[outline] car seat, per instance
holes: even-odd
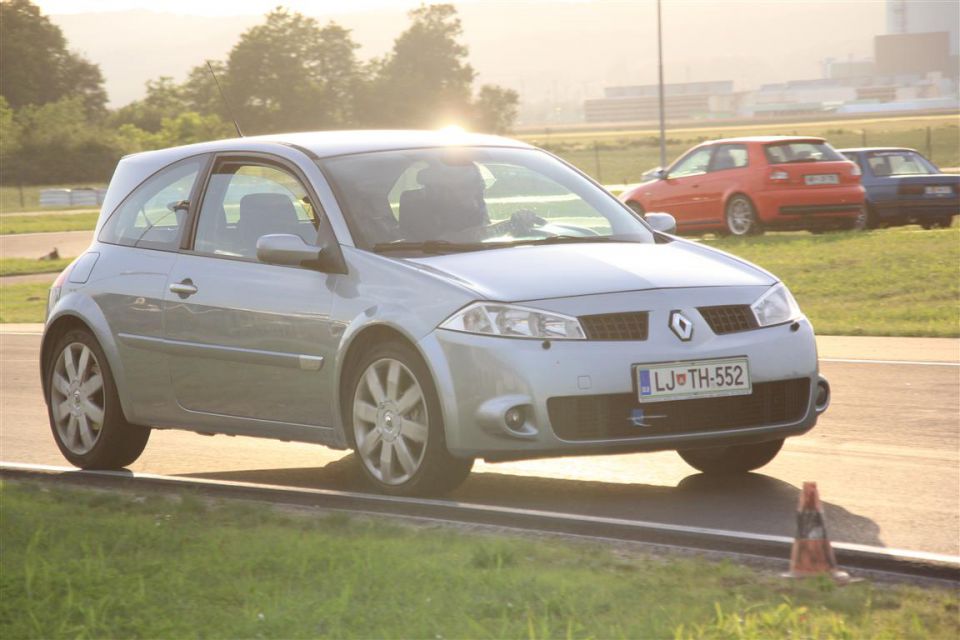
[[[244,195],[240,201],[238,227],[240,239],[240,254],[245,257],[256,257],[256,242],[261,236],[269,234],[289,234],[300,235],[300,225],[295,208],[289,196],[278,193],[256,193]]]

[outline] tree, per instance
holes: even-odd
[[[477,98],[474,103],[474,124],[480,131],[499,134],[508,133],[511,129],[516,116],[519,102],[519,96],[516,91],[493,85],[483,85],[480,90]]]
[[[419,126],[432,127],[445,123],[463,123],[469,119],[472,83],[475,76],[474,70],[466,61],[468,49],[457,40],[462,33],[462,25],[452,4],[422,5],[408,13],[413,24],[396,39],[392,50],[385,59],[376,63],[374,84],[365,116],[375,124],[391,126],[415,127]]]
[[[43,105],[70,96],[81,97],[86,114],[92,118],[104,115],[107,98],[103,85],[103,79],[98,66],[67,50],[66,43],[60,28],[53,24],[28,0],[3,0],[0,4],[0,93],[14,110],[29,105]]]
[[[41,184],[69,181],[102,180],[111,173],[122,152],[114,136],[97,127],[90,126],[83,97],[76,96],[38,106],[28,105],[16,111],[14,121],[20,133],[20,145],[14,162],[4,164],[4,172],[14,173],[26,183]],[[5,180],[15,176],[7,175]]]
[[[232,102],[242,128],[257,132],[273,132],[287,130],[322,129],[341,127],[352,124],[354,88],[359,79],[360,72],[355,53],[358,46],[351,38],[348,30],[332,22],[321,28],[315,19],[279,8],[267,14],[265,23],[254,27],[244,33],[231,51],[227,62],[225,90]]]
[[[174,117],[189,110],[184,88],[174,82],[172,78],[163,76],[158,79],[146,82],[146,94],[144,98],[126,105],[115,112],[112,119],[114,125],[131,124],[145,131],[156,133],[161,129],[164,118]]]

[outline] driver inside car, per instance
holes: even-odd
[[[547,222],[531,211],[523,210],[513,213],[509,219],[495,223],[490,222],[484,198],[486,184],[476,164],[470,162],[465,164],[451,165],[433,165],[420,170],[417,175],[417,181],[422,188],[403,192],[399,201],[399,226],[402,237],[409,241],[445,240],[455,242],[476,242],[508,233],[516,237],[526,235],[536,226]]]

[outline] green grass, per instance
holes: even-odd
[[[867,146],[904,146],[918,149],[941,167],[960,167],[960,120],[957,116],[871,118],[825,122],[741,125],[724,127],[706,126],[667,129],[667,164],[694,145],[706,140],[745,135],[804,135],[824,137],[836,148],[862,146],[865,140]],[[638,181],[642,173],[659,165],[659,137],[656,129],[610,130],[529,134],[521,136],[524,140],[552,151],[605,184],[631,183]],[[930,130],[930,148],[926,147],[928,126]]]
[[[120,493],[97,493],[7,482],[1,488],[3,501],[0,636],[7,638],[109,637],[342,638],[583,638],[957,637],[957,592],[947,589],[879,586],[864,582],[839,589],[827,580],[785,581],[771,571],[757,571],[725,562],[644,554],[634,549],[615,553],[604,544],[482,535],[451,529],[402,527],[388,522],[302,512],[296,516],[253,503],[209,503],[187,493],[178,499]]]
[[[73,258],[67,258],[56,260],[41,260],[25,258],[0,258],[0,276],[23,275],[28,274],[55,273],[63,270],[71,262]]]
[[[22,283],[18,284],[0,284],[0,323],[34,323],[43,322],[50,287],[50,283]]]
[[[14,215],[0,217],[0,234],[13,234],[86,230],[91,230],[95,228],[99,212],[92,211],[87,213],[73,213],[67,214],[53,213],[38,215],[26,215],[22,216]]]
[[[92,183],[57,185],[23,185],[22,190],[18,185],[7,182],[0,187],[0,212],[5,213],[27,211],[40,211],[39,199],[41,190],[49,189],[85,187],[96,188],[104,188],[106,183]],[[88,206],[76,208],[91,208]]]
[[[847,232],[812,235],[804,233],[767,235],[763,237],[707,239],[706,243],[744,258],[771,271],[788,285],[819,334],[832,335],[916,336],[960,337],[960,228],[955,226],[949,229],[926,231],[911,227],[857,233]]]

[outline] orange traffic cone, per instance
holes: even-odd
[[[833,550],[827,535],[822,508],[815,482],[804,482],[798,505],[797,532],[791,555],[790,571],[783,576],[794,578],[824,575],[829,575],[837,582],[843,584],[855,581],[847,572],[839,569]]]

